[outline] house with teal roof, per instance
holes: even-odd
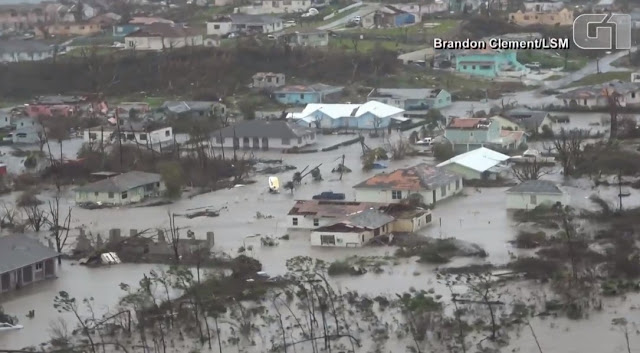
[[[529,69],[517,61],[516,51],[486,50],[468,50],[455,54],[456,71],[467,74],[491,78],[500,76],[507,77],[518,77],[526,75],[529,71]]]

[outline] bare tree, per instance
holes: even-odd
[[[58,192],[54,197],[53,201],[49,201],[49,210],[51,217],[50,223],[51,225],[51,236],[55,242],[57,252],[61,254],[66,243],[70,229],[71,216],[72,212],[72,208],[70,206],[66,215],[61,224],[60,203],[60,196]],[[61,265],[61,256],[58,256],[58,264]]]
[[[617,138],[618,128],[618,109],[620,106],[620,99],[621,95],[613,89],[605,88],[604,87],[603,92],[607,101],[607,106],[610,116],[611,123],[610,124],[610,136],[609,143],[611,143]]]
[[[539,180],[543,175],[549,174],[549,170],[543,170],[542,165],[538,162],[537,158],[534,158],[533,161],[527,161],[523,163],[514,164],[512,167],[512,172],[517,179],[522,182],[529,180]]]
[[[558,158],[563,168],[563,174],[567,176],[571,175],[574,171],[578,163],[582,162],[583,158],[583,154],[582,143],[590,133],[587,131],[578,129],[566,130],[562,128],[559,133],[555,135],[553,142],[554,148],[558,156]]]
[[[170,244],[172,248],[174,255],[175,259],[174,260],[176,264],[179,264],[181,259],[180,252],[179,244],[180,240],[180,233],[178,229],[175,224],[175,217],[180,215],[178,215],[169,211],[168,210],[168,214],[170,225],[169,230]]]

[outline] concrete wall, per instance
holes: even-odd
[[[416,217],[409,219],[397,219],[393,222],[392,226],[393,232],[408,232],[412,233],[416,232],[425,227],[432,222],[432,217],[431,213],[426,213],[426,214]]]
[[[21,288],[27,285],[47,279],[56,277],[56,263],[54,257],[16,270],[0,274],[0,293],[10,291],[16,289],[16,287]],[[26,273],[30,270],[31,274],[31,278],[30,281]],[[45,275],[45,267],[47,271]],[[8,287],[7,284],[7,278],[8,280]]]
[[[316,217],[312,216],[294,215],[287,215],[287,227],[293,229],[313,229],[335,223],[337,220],[336,218]],[[315,225],[314,220],[317,220],[317,225]],[[295,218],[298,221],[293,222]]]
[[[279,102],[283,104],[300,105],[305,105],[311,103],[322,103],[322,95],[318,92],[289,92],[287,93],[275,93],[275,99]]]
[[[173,133],[171,127],[163,128],[149,132],[151,133],[136,131],[137,132],[130,131],[126,131],[126,126],[121,127],[122,133],[122,143],[137,143],[147,145],[168,142],[173,140]],[[87,129],[83,131],[83,141],[86,143],[99,143],[102,138],[102,143],[107,144],[118,142],[117,135],[113,129],[102,129],[104,130],[96,129]]]
[[[560,195],[552,194],[535,194],[537,195],[526,193],[507,193],[507,209],[526,209],[531,210],[535,208],[540,205],[552,205],[559,202],[565,206],[568,202],[568,196],[565,194]]]
[[[533,11],[527,12],[518,11],[509,15],[509,21],[521,26],[538,25],[544,25],[553,26],[557,25],[562,26],[569,26],[573,24],[574,18],[573,11],[564,9],[557,12],[537,12]]]
[[[393,190],[389,189],[389,190],[365,188],[354,188],[356,201],[361,202],[375,202],[398,203],[409,196],[409,194],[417,193],[421,195],[425,204],[429,205],[434,203],[434,191],[435,193],[435,203],[448,198],[463,191],[463,182],[461,177],[457,182],[454,181],[447,185],[442,187],[439,187],[435,190],[419,190],[415,191],[405,190],[395,190],[397,191],[401,191],[401,198],[399,199],[393,197]]]
[[[91,24],[87,23],[79,24],[70,24],[59,24],[48,26],[47,30],[50,35],[68,36],[72,35],[81,36],[85,36],[95,34],[101,32],[101,28],[99,24]]]
[[[275,0],[273,1],[263,1],[257,5],[245,6],[233,9],[235,13],[254,14],[286,13],[305,12],[312,6],[311,0]]]
[[[224,35],[233,32],[233,26],[232,22],[208,22],[206,23],[207,29],[207,35]]]
[[[321,232],[313,231],[310,235],[310,245],[313,246],[336,247],[360,247],[362,246],[373,238],[373,231],[353,232]],[[321,240],[323,235],[335,236],[335,245],[322,244]]]

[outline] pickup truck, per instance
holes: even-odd
[[[312,199],[317,200],[345,200],[345,194],[343,193],[336,193],[332,192],[328,191],[330,192],[323,192],[319,194],[313,196]]]

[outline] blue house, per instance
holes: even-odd
[[[315,84],[307,86],[303,85],[287,86],[278,89],[274,91],[274,96],[277,101],[283,104],[292,105],[304,105],[314,103],[324,103],[327,97],[338,95],[342,92],[343,87],[339,87],[322,84]]]
[[[530,70],[516,60],[516,51],[484,50],[468,50],[457,53],[455,56],[456,71],[463,73],[477,76],[490,77],[504,76],[519,77],[525,75]]]
[[[142,25],[136,24],[124,24],[120,25],[117,25],[113,26],[113,36],[116,37],[120,37],[124,38],[125,36],[130,34],[140,29]]]
[[[376,101],[394,106],[408,111],[436,109],[440,109],[451,105],[451,94],[445,90],[441,89],[415,88],[417,89],[391,88],[378,88],[372,90],[367,97],[367,101]]]

